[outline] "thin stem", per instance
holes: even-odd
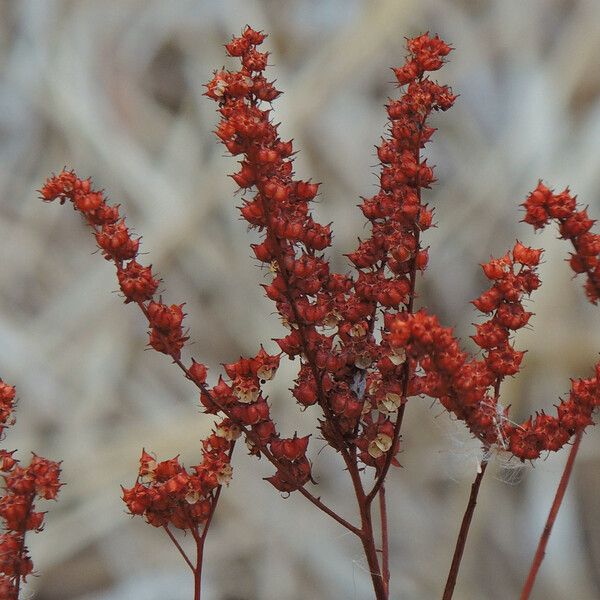
[[[583,432],[579,431],[576,436],[563,471],[545,526],[539,541],[536,553],[532,562],[528,576],[519,600],[528,600],[535,582],[538,571],[544,558],[547,544],[567,487],[572,471],[575,459],[577,455]]]
[[[302,486],[297,490],[314,505],[341,525],[359,537],[362,535],[362,530],[355,526],[328,507],[317,497],[312,494]],[[224,407],[220,405],[210,393],[206,385],[196,382],[191,375],[189,370],[175,354],[171,353],[170,355],[173,361],[187,377],[191,381],[203,392],[208,394],[216,406],[227,416],[231,418],[230,412]],[[262,446],[256,435],[241,423],[238,424],[247,438],[256,443],[266,458],[278,469],[286,471],[286,467],[277,460],[266,447]],[[363,498],[364,494],[355,462],[353,465],[351,460],[342,453],[349,471],[350,471],[355,491],[359,485]],[[139,300],[136,304],[149,322],[150,320],[146,305]],[[118,261],[114,261],[118,273],[122,270],[122,266]],[[94,230],[94,223],[89,223]]]
[[[312,494],[302,486],[297,490],[313,504],[344,527],[365,541],[365,523],[363,512],[368,509],[365,499],[365,495],[356,460],[356,456],[351,454],[346,446],[345,440],[336,426],[335,431],[340,452],[351,476],[363,520],[363,526],[359,529],[328,507],[317,497]],[[288,294],[288,299],[298,325],[306,355],[316,381],[320,404],[328,420],[335,424],[331,410],[325,401],[320,374],[313,356],[309,350],[302,322],[299,317],[297,307],[292,298]],[[171,350],[167,339],[164,339],[165,345],[173,361],[194,384],[204,393],[208,394],[212,401],[227,417],[232,418],[231,413],[217,401],[210,392],[206,384],[194,381],[189,370],[183,363],[179,357],[179,353]],[[240,427],[247,438],[254,442],[267,459],[279,470],[288,473],[287,467],[275,458],[266,446],[262,445],[256,435],[241,423],[233,419]],[[192,527],[192,534],[196,541],[198,550],[197,559],[197,566],[194,571],[196,585],[195,600],[200,600],[200,579],[202,564],[202,553],[207,527],[201,537]],[[135,302],[150,324],[151,322],[147,307],[143,301]],[[372,526],[370,535],[377,572],[378,568],[372,532]],[[118,274],[122,271],[122,261],[113,259]],[[84,215],[89,226],[97,233],[97,227],[90,218]],[[285,266],[281,258],[281,253],[278,246],[279,253],[278,260],[280,270],[285,272]],[[370,513],[367,518],[370,524]]]
[[[388,533],[387,512],[386,505],[385,486],[381,485],[379,492],[379,508],[380,512],[382,556],[382,573],[384,588],[387,594],[389,594],[389,582],[390,578],[389,567],[389,546]]]
[[[303,486],[297,489],[300,493],[321,510],[330,516],[340,524],[356,535],[360,536],[361,530],[351,524],[328,507],[318,498],[312,494]],[[257,437],[243,425],[238,424],[247,437],[259,445],[261,451],[264,455],[276,468],[285,470],[285,466],[281,465],[266,447],[261,446]],[[189,379],[193,381],[189,373],[189,371],[179,359],[172,357],[175,363],[186,375]],[[213,399],[213,402],[228,416],[230,416],[229,411],[222,407]],[[207,387],[196,383],[197,386],[203,391],[208,392]],[[145,309],[142,304],[142,309],[145,313]]]
[[[452,597],[467,538],[472,518],[477,502],[477,498],[481,482],[487,468],[488,462],[482,462],[475,479],[471,487],[471,491],[466,510],[464,514],[453,557],[442,599],[445,600],[450,600]]]
[[[190,529],[196,543],[196,565],[194,569],[194,600],[201,600],[201,579],[202,573],[203,551],[205,537],[204,532],[206,530],[206,526],[203,532],[203,536],[201,537],[198,531],[197,525],[192,525]]]
[[[189,558],[183,549],[170,530],[166,523],[163,527],[166,532],[173,543],[189,567],[194,573],[195,569],[194,566]]]
[[[350,523],[327,506],[318,498],[312,494],[303,486],[297,489],[302,495],[321,510],[357,536],[360,536],[361,530]],[[282,466],[266,447],[260,446],[258,439],[253,433],[244,426],[239,424],[240,427],[247,437],[259,445],[261,451],[264,455],[276,468],[285,470],[285,466]],[[179,359],[172,357],[175,363],[186,375],[189,379],[193,381],[189,373],[189,371]],[[213,399],[213,402],[228,416],[230,416],[228,411],[222,407]],[[196,383],[197,386],[203,391],[208,392],[206,387]],[[145,313],[145,307],[141,306],[142,309]]]
[[[298,491],[313,504],[341,525],[359,537],[362,535],[362,530],[354,526],[345,519],[336,513],[322,502],[319,497],[316,497],[303,487],[299,487]]]
[[[196,558],[197,566],[194,572],[194,600],[201,600],[201,582],[202,574],[203,552],[203,547],[199,545],[197,547],[197,560]]]
[[[361,515],[362,529],[361,539],[371,578],[376,600],[388,600],[388,595],[381,572],[377,554],[377,550],[375,545],[371,514],[371,506],[367,504],[363,498],[363,502],[359,503]]]

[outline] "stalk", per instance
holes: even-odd
[[[471,491],[469,499],[458,536],[452,561],[443,595],[441,600],[451,600],[456,582],[458,573],[467,539],[472,518],[477,502],[480,485],[488,465],[488,462],[482,462],[475,479],[471,487]]]
[[[577,455],[583,431],[579,431],[576,436],[563,471],[546,523],[540,538],[536,552],[530,568],[529,573],[519,600],[528,600],[535,583],[536,577],[545,555],[547,544],[567,487],[572,471],[575,459]]]

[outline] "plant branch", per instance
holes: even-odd
[[[371,511],[371,506],[364,502],[359,502],[359,506],[361,515],[362,531],[361,540],[371,577],[376,600],[388,600],[388,594],[384,582],[380,567],[375,544],[375,538],[372,524]]]
[[[389,593],[389,582],[390,578],[389,565],[389,548],[388,531],[385,486],[381,485],[379,492],[379,505],[381,526],[382,560],[382,576],[385,590],[388,595]]]
[[[196,572],[194,566],[189,558],[183,549],[170,530],[166,523],[163,527],[169,537],[185,561],[192,571],[192,572]]]
[[[442,599],[445,600],[450,600],[452,597],[466,542],[472,518],[476,505],[481,482],[487,468],[488,462],[482,462],[472,485],[469,499],[458,536],[452,561]]]
[[[361,530],[350,523],[327,506],[318,498],[312,494],[303,486],[297,489],[301,494],[322,511],[331,517],[344,527],[356,535],[361,536]],[[226,415],[231,418],[229,411],[215,400],[206,386],[194,381],[188,369],[178,357],[170,355],[174,362],[183,372],[189,380],[193,382],[201,391],[210,395],[212,402]],[[243,424],[239,424],[240,428],[249,439],[258,444],[261,451],[265,456],[276,468],[285,470],[285,465],[281,465],[266,447],[261,446],[257,437]],[[137,304],[148,320],[148,314],[146,308],[143,303],[139,302]]]
[[[317,497],[312,494],[304,487],[300,487],[297,491],[301,493],[306,498],[314,505],[332,518],[341,525],[359,537],[362,537],[362,530],[356,527],[336,513],[322,502],[319,497]]]
[[[544,529],[540,538],[536,552],[525,584],[519,600],[528,600],[534,585],[538,571],[544,558],[547,544],[555,521],[566,491],[580,444],[583,432],[579,431],[576,435],[563,471]]]

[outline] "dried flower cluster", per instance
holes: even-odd
[[[492,287],[472,302],[484,314],[491,315],[490,319],[476,326],[477,332],[472,338],[483,351],[483,358],[477,359],[462,351],[450,328],[442,327],[436,317],[421,310],[414,315],[403,313],[388,322],[386,338],[392,349],[405,352],[424,370],[424,375],[415,377],[411,384],[411,395],[422,394],[439,399],[443,406],[466,424],[474,435],[483,441],[486,447],[497,445],[522,460],[538,458],[543,451],[556,451],[563,447],[573,435],[592,423],[591,414],[600,403],[600,362],[596,367],[596,375],[588,379],[573,380],[569,399],[559,404],[557,417],[552,417],[542,411],[522,424],[516,424],[509,420],[508,411],[499,402],[500,383],[507,376],[517,375],[525,352],[515,350],[511,342],[512,332],[526,326],[532,314],[523,308],[522,299],[540,286],[540,281],[534,269],[539,263],[542,251],[529,248],[517,242],[512,252],[483,265],[484,274],[493,282]]]
[[[252,248],[257,259],[266,266],[273,279],[263,287],[289,332],[276,341],[280,350],[272,355],[261,346],[255,356],[224,365],[224,372],[213,386],[207,384],[207,367],[193,359],[185,366],[181,352],[189,336],[183,325],[183,304],[168,305],[156,298],[159,282],[151,267],[138,262],[140,240],[132,236],[117,205],[108,204],[102,192],[92,189],[91,181],[66,170],[47,180],[41,191],[43,201],[70,201],[91,228],[104,257],[114,264],[125,303],[136,304],[149,321],[149,346],[167,355],[199,389],[202,409],[222,419],[202,445],[202,461],[188,470],[175,458],[160,462],[143,450],[137,483],[123,490],[123,499],[132,515],[142,515],[154,526],[164,528],[195,575],[195,600],[200,598],[203,545],[223,485],[229,482],[235,440],[243,434],[251,454],[266,458],[276,470],[267,480],[280,492],[298,492],[358,537],[363,547],[376,599],[390,599],[390,583],[385,480],[398,452],[404,410],[409,397],[426,396],[436,398],[480,440],[484,450],[501,449],[524,461],[561,448],[575,435],[574,453],[600,399],[600,362],[593,377],[573,381],[569,398],[559,403],[555,417],[541,411],[521,424],[511,421],[500,399],[502,380],[519,372],[525,352],[515,349],[513,334],[527,325],[532,315],[523,304],[540,285],[537,269],[543,252],[517,242],[510,252],[481,266],[491,286],[472,303],[485,317],[472,337],[480,352],[474,356],[462,349],[451,328],[443,327],[436,316],[415,308],[417,274],[427,268],[428,252],[421,235],[433,225],[433,212],[421,197],[434,180],[434,171],[421,154],[435,131],[428,121],[433,112],[449,110],[456,98],[449,87],[430,80],[428,73],[440,69],[452,48],[438,37],[425,34],[407,41],[408,56],[404,65],[393,70],[403,95],[387,103],[388,131],[376,150],[381,166],[378,192],[359,206],[370,225],[370,234],[348,256],[350,273],[334,273],[325,253],[332,243],[331,226],[316,222],[310,208],[320,190],[317,183],[296,178],[293,169],[293,142],[280,139],[270,103],[281,94],[265,76],[269,56],[259,49],[266,35],[247,26],[225,49],[242,64],[237,71],[219,70],[206,86],[206,95],[217,103],[221,118],[215,133],[232,156],[240,156],[240,169],[231,176],[245,194],[240,211],[244,220],[263,237]],[[264,384],[274,377],[282,357],[298,361],[298,373],[291,393],[302,410],[318,406],[317,425],[323,439],[342,459],[356,495],[360,524],[354,525],[309,491],[312,467],[307,455],[310,435],[282,437],[273,420]],[[525,203],[525,221],[537,229],[556,219],[562,237],[571,241],[575,250],[570,262],[576,273],[587,273],[586,293],[594,304],[600,297],[600,237],[590,232],[593,222],[567,191],[557,195],[540,183]],[[477,473],[443,598],[451,598],[477,494],[486,464]],[[195,566],[171,532],[170,526],[191,532],[198,548]],[[382,541],[375,540],[373,500],[377,497]]]
[[[0,536],[0,600],[18,600],[21,584],[33,570],[33,563],[27,549],[25,538],[28,531],[40,532],[43,528],[45,512],[36,511],[36,500],[41,499],[55,499],[60,489],[60,468],[59,464],[34,454],[29,464],[24,467],[19,465],[19,461],[13,457],[14,451],[0,450],[0,471],[4,480],[4,488],[0,497],[0,517],[3,521],[3,532]],[[12,414],[14,409],[16,394],[15,388],[0,380],[0,436],[6,427],[15,423]]]
[[[263,75],[269,56],[257,49],[266,36],[249,28],[225,46],[230,56],[240,58],[240,71],[218,71],[207,87],[206,95],[219,103],[220,121],[216,133],[232,155],[242,155],[240,171],[232,177],[241,188],[256,190],[239,210],[250,226],[264,233],[263,241],[253,247],[256,258],[270,267],[274,280],[264,288],[268,297],[274,301],[284,324],[292,331],[277,342],[289,359],[300,357],[300,368],[293,394],[302,407],[318,404],[322,410],[321,432],[330,445],[351,462],[356,451],[361,462],[381,470],[399,449],[393,423],[406,396],[407,373],[402,350],[395,352],[377,342],[374,334],[378,306],[393,313],[412,307],[416,271],[425,269],[428,253],[419,246],[419,234],[431,226],[432,212],[420,202],[420,190],[433,182],[433,171],[419,155],[435,130],[425,124],[431,111],[449,109],[455,98],[447,86],[439,86],[424,76],[425,72],[439,69],[451,48],[438,38],[425,35],[409,41],[410,60],[404,68],[395,70],[400,84],[410,84],[402,98],[389,104],[390,134],[377,150],[382,166],[379,192],[360,206],[372,225],[370,238],[361,242],[349,258],[357,272],[356,277],[333,273],[321,252],[331,245],[331,229],[314,221],[308,206],[318,193],[318,184],[293,178],[293,142],[281,140],[264,103],[274,100],[280,93]]]
[[[203,455],[201,463],[191,467],[191,473],[180,464],[178,457],[158,463],[147,451],[142,451],[138,480],[132,488],[123,490],[123,499],[132,515],[143,515],[150,524],[156,527],[163,527],[170,524],[182,530],[192,530],[205,523],[212,513],[216,491],[224,484],[228,484],[231,478],[232,470],[229,458],[232,442],[240,432],[223,421],[210,436],[203,441]]]
[[[589,218],[587,210],[578,207],[576,200],[567,189],[556,195],[541,182],[529,196],[523,205],[526,210],[525,221],[533,226],[536,230],[543,228],[553,219],[558,225],[561,238],[572,242],[575,252],[571,255],[570,264],[575,273],[579,274],[583,273],[587,275],[585,289],[588,299],[595,305],[600,298],[600,235],[593,233],[591,229],[595,221]]]

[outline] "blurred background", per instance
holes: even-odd
[[[192,580],[165,534],[125,515],[119,485],[133,483],[142,446],[164,459],[178,454],[193,465],[212,420],[199,412],[196,392],[164,356],[146,351],[146,324],[134,307],[122,305],[112,267],[94,253],[94,241],[73,212],[35,199],[45,178],[65,165],[92,179],[123,206],[131,226],[142,235],[146,258],[162,276],[166,302],[186,302],[194,356],[214,367],[256,352],[261,341],[269,351],[282,328],[258,285],[265,277],[249,254],[251,236],[239,220],[234,183],[226,175],[237,167],[211,133],[217,122],[214,103],[201,95],[213,69],[230,64],[222,46],[247,23],[271,33],[265,45],[272,54],[270,75],[286,93],[274,105],[283,138],[294,137],[299,177],[322,181],[318,218],[335,223],[334,264],[341,271],[364,226],[358,198],[375,192],[377,166],[373,148],[384,130],[386,97],[396,94],[389,67],[402,63],[404,38],[430,29],[457,48],[437,78],[461,95],[454,109],[433,119],[439,130],[428,152],[440,182],[426,196],[435,209],[438,227],[426,233],[432,264],[418,285],[419,301],[456,328],[468,347],[475,312],[468,302],[485,288],[478,264],[512,246],[514,239],[546,248],[542,287],[533,300],[533,327],[519,335],[518,347],[528,349],[523,376],[504,385],[503,400],[520,420],[536,409],[549,408],[569,390],[569,377],[588,376],[600,350],[599,317],[564,262],[569,249],[552,230],[536,236],[521,222],[520,204],[541,177],[556,189],[569,185],[596,218],[600,215],[600,3],[594,0],[288,0],[102,0],[3,0],[0,4],[0,376],[19,389],[17,422],[4,443],[26,460],[30,450],[62,461],[65,485],[58,503],[50,506],[45,533],[28,538],[39,576],[30,578],[28,593],[40,600],[190,600]],[[207,545],[205,600],[366,600],[372,596],[360,545],[301,498],[282,499],[262,478],[271,474],[269,466],[237,451],[233,484],[224,492]],[[389,481],[392,599],[423,600],[440,597],[476,465],[477,445],[436,406],[415,398],[407,408],[401,463]],[[483,486],[455,595],[457,599],[510,599],[518,596],[566,457],[565,452],[521,469],[499,457]],[[590,600],[600,597],[600,528],[596,495],[600,487],[600,435],[591,428],[584,439],[572,481],[551,540],[533,598]],[[346,478],[336,457],[313,441],[312,456],[320,494],[349,518],[356,513]],[[295,366],[286,362],[268,392],[283,432],[311,432],[315,413],[299,414],[288,392]]]

